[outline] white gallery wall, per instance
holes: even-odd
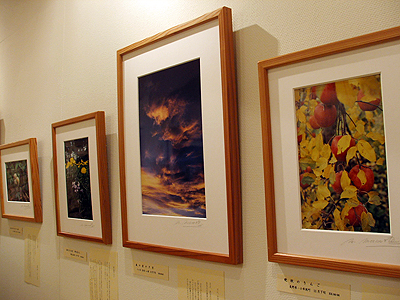
[[[198,0],[46,0],[0,0],[0,96],[1,144],[8,143],[32,137],[37,137],[43,212],[43,224],[34,224],[2,218],[0,224],[0,299],[89,299],[89,263],[64,258],[62,250],[67,247],[89,252],[90,246],[118,252],[119,299],[177,299],[177,265],[185,265],[225,271],[225,299],[309,299],[305,297],[278,292],[276,288],[277,273],[327,281],[350,284],[352,288],[352,299],[362,299],[362,283],[399,288],[400,280],[389,278],[268,263],[262,159],[261,128],[258,86],[257,62],[272,57],[400,25],[400,0]],[[116,50],[214,10],[222,6],[232,7],[237,76],[243,220],[244,264],[236,266],[194,260],[122,248],[118,155]],[[56,236],[56,230],[51,132],[51,123],[103,109],[106,114],[106,124],[113,244],[108,246]],[[24,241],[22,237],[9,235],[10,226],[22,227],[27,226],[40,228],[40,287],[24,283]],[[133,275],[132,259],[169,266],[170,280],[166,281]]]

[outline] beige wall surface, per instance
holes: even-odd
[[[184,265],[225,271],[225,299],[309,299],[304,296],[291,295],[277,291],[276,284],[277,274],[290,274],[294,276],[351,284],[353,300],[361,299],[362,284],[371,284],[398,288],[400,281],[396,279],[268,263],[266,253],[267,249],[263,181],[261,130],[257,67],[258,61],[279,55],[400,25],[400,1],[396,0],[215,0],[172,0],[168,1],[110,0],[0,0],[0,100],[1,144],[33,137],[37,137],[43,209],[43,223],[39,225],[2,218],[0,224],[0,299],[89,299],[89,269],[87,263],[64,258],[62,252],[66,246],[88,252],[91,246],[118,252],[119,299],[177,299],[177,265]],[[216,9],[222,6],[232,7],[236,58],[242,181],[244,260],[243,265],[233,266],[187,259],[122,248],[118,156],[116,51],[130,44]],[[110,192],[112,215],[113,245],[104,246],[57,236],[56,231],[52,162],[51,123],[91,112],[102,109],[106,114]],[[9,226],[40,228],[41,281],[39,287],[24,283],[24,239],[9,234]],[[133,275],[132,259],[170,266],[170,280],[166,281]]]

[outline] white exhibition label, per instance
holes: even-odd
[[[287,276],[283,274],[277,274],[277,290],[284,292],[318,298],[321,299],[329,299],[351,300],[351,289],[350,285],[330,282],[318,280],[300,278],[292,276]]]
[[[64,257],[76,260],[83,261],[87,261],[87,252],[82,251],[70,248],[65,248],[64,251]]]
[[[23,227],[10,226],[9,229],[9,234],[11,235],[18,236],[22,236],[23,234]]]
[[[169,279],[169,267],[167,266],[149,263],[142,262],[133,260],[133,264],[134,274],[148,277],[166,280],[168,281]]]

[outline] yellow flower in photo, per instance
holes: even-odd
[[[81,173],[86,174],[87,170],[84,166],[81,170]]]
[[[70,161],[69,160],[66,164],[66,169],[69,169],[67,168],[74,166],[72,165],[76,164],[76,162],[74,158],[72,157],[71,156]]]

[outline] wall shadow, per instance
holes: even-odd
[[[267,257],[267,246],[265,212],[265,201],[263,171],[262,154],[261,119],[257,62],[276,56],[278,52],[278,40],[258,25],[255,24],[234,32],[237,84],[240,152],[242,199],[243,231],[244,262],[240,269],[240,273],[235,275],[242,277],[242,286],[239,292],[243,295],[234,295],[239,299],[264,299],[267,289],[267,280],[270,272]],[[233,277],[233,282],[226,281],[226,291],[234,290],[237,294],[238,289],[228,287],[238,279]],[[227,279],[232,276],[231,272],[226,272]]]

